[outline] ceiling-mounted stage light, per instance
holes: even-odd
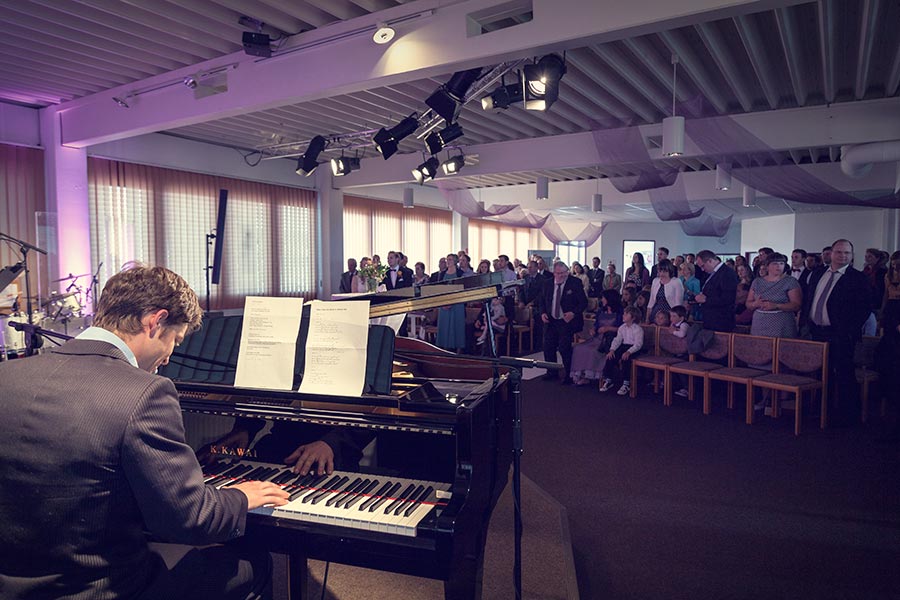
[[[752,207],[756,207],[756,190],[748,185],[745,185],[743,189],[742,206],[746,208]]]
[[[198,75],[190,75],[183,78],[183,84],[190,89],[196,89],[198,85]]]
[[[376,26],[376,30],[373,36],[373,41],[378,44],[387,44],[393,39],[396,33],[395,29],[386,23],[378,23]]]
[[[721,191],[725,191],[729,190],[732,184],[732,177],[730,171],[730,166],[723,163],[718,163],[716,166],[716,179],[715,188]]]
[[[342,156],[330,159],[333,176],[343,176],[348,174],[354,170],[358,170],[360,167],[360,159],[357,157]]]
[[[592,211],[598,213],[602,212],[602,198],[603,200],[602,194],[596,193],[592,195],[592,204],[591,202]]]
[[[311,139],[304,154],[299,157],[296,172],[299,175],[310,176],[318,166],[318,157],[325,148],[327,144],[326,140],[322,135],[317,135]]]
[[[553,54],[544,55],[536,64],[525,65],[523,69],[522,82],[524,105],[527,110],[547,110],[558,99],[560,81],[567,71],[564,61],[559,55]]]
[[[536,198],[539,200],[544,200],[549,198],[549,179],[544,176],[538,176],[536,183]]]
[[[272,56],[271,39],[268,34],[256,32],[243,32],[242,39],[242,43],[245,54],[259,57],[268,58]]]
[[[425,138],[425,143],[428,149],[429,153],[433,155],[438,153],[445,148],[448,143],[462,136],[463,132],[462,128],[458,123],[454,123],[441,130],[433,132]]]
[[[395,126],[389,129],[382,128],[373,136],[373,141],[377,149],[382,155],[385,161],[398,151],[399,142],[403,139],[415,132],[419,125],[417,118],[412,115],[403,119]]]
[[[125,98],[119,97],[112,97],[113,100],[119,107],[128,109],[130,106],[127,100],[131,97],[127,96]]]
[[[433,179],[436,175],[439,167],[439,160],[433,156],[411,171],[417,183],[422,184],[426,181]]]
[[[481,67],[454,73],[446,84],[441,86],[426,99],[425,103],[448,123],[453,122],[456,118],[464,100],[466,93],[481,73]]]
[[[449,158],[440,165],[445,175],[457,174],[465,165],[465,159],[463,155],[457,155]]]
[[[404,188],[403,195],[403,208],[408,209],[414,208],[414,188]]]
[[[502,85],[495,90],[489,95],[482,98],[481,102],[483,110],[502,109],[506,109],[512,104],[522,101],[523,97],[522,85],[518,83],[514,84]]]
[[[673,65],[673,85],[672,116],[663,119],[662,123],[663,127],[663,132],[662,151],[664,156],[669,157],[682,155],[684,152],[684,144],[685,122],[684,117],[676,115],[676,92],[678,56],[673,54],[670,61]]]

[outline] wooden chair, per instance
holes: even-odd
[[[860,387],[861,409],[861,422],[866,424],[868,416],[870,392],[870,385],[879,381],[879,373],[873,369],[876,350],[881,338],[870,336],[865,336],[856,344],[854,355],[855,375]],[[881,399],[880,416],[885,417],[886,405],[883,393]]]
[[[648,369],[654,371],[653,389],[654,393],[658,393],[659,373],[664,373],[663,379],[665,382],[665,373],[670,365],[682,362],[688,353],[686,338],[675,337],[668,328],[657,328],[657,341],[653,353],[643,354],[632,360],[632,366],[631,379],[632,383],[631,392],[631,397],[635,399],[637,390],[637,378],[639,369]]]
[[[795,399],[795,435],[799,435],[802,416],[802,395],[804,391],[821,390],[820,428],[824,429],[827,423],[828,343],[786,338],[778,338],[776,348],[775,372],[751,379],[751,401],[757,388],[794,393]],[[780,412],[780,403],[776,398],[772,405],[772,416],[777,418]]]
[[[709,347],[700,354],[690,355],[689,361],[676,363],[669,366],[665,373],[664,404],[670,407],[672,403],[672,389],[671,376],[676,373],[687,375],[689,379],[688,388],[688,397],[689,401],[694,401],[694,377],[701,377],[703,381],[704,397],[708,396],[709,382],[708,374],[714,370],[725,368],[730,361],[731,334],[723,332],[714,332],[713,340]],[[721,361],[725,359],[725,364],[713,361]]]
[[[437,313],[438,309],[431,309],[425,313],[425,318],[422,326],[424,342],[434,343],[436,339],[437,327]]]
[[[529,350],[534,353],[534,330],[533,311],[531,306],[519,307],[517,306],[515,310],[515,317],[511,326],[510,339],[513,333],[518,334],[518,350],[519,354],[523,354],[523,336],[527,333],[529,337]]]
[[[731,362],[727,368],[714,370],[708,373],[708,379],[727,382],[727,408],[732,409],[734,405],[734,383],[745,385],[746,415],[746,424],[752,424],[754,414],[753,407],[753,398],[751,389],[750,380],[768,374],[772,371],[750,367],[749,365],[759,365],[774,364],[776,339],[771,337],[754,336],[734,333],[732,337]],[[705,388],[703,413],[709,415],[711,400],[709,390]]]

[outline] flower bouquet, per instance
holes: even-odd
[[[365,279],[368,292],[376,292],[378,286],[384,278],[389,269],[388,265],[371,263],[363,267],[359,268],[359,276]]]

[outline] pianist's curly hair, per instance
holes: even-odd
[[[167,325],[187,324],[189,332],[199,329],[202,319],[202,312],[197,295],[183,278],[165,267],[152,267],[137,263],[129,263],[118,273],[108,280],[103,289],[93,321],[93,325],[109,330],[134,335],[142,331],[141,320],[145,315],[163,309],[168,310]]]

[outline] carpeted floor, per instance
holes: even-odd
[[[571,388],[537,379],[524,382],[524,472],[563,504],[568,511],[581,598],[610,600],[737,599],[887,599],[900,596],[900,446],[876,444],[874,427],[820,431],[813,420],[804,423],[804,434],[794,438],[791,412],[777,422],[765,417],[752,427],[744,424],[742,410],[729,413],[722,402],[710,417],[683,398],[672,408],[662,407],[661,399],[643,390],[636,400],[598,392],[596,388]]]

